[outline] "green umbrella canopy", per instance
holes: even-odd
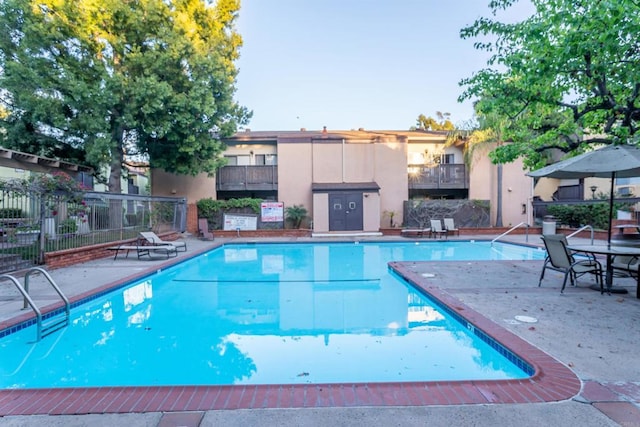
[[[609,178],[640,177],[640,148],[634,145],[610,145],[581,154],[558,162],[528,173],[527,175],[535,178],[544,177],[564,179],[572,179],[592,177]]]

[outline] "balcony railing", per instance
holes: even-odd
[[[277,190],[278,183],[277,178],[277,165],[267,165],[265,166],[225,166],[219,169],[216,175],[216,188],[220,191],[240,191]]]
[[[409,189],[464,189],[468,188],[468,177],[466,171],[466,166],[463,164],[442,164],[437,166],[411,165],[408,166],[409,176]]]

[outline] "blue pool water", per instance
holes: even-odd
[[[0,338],[0,388],[84,387],[99,386],[194,385],[325,383],[456,380],[524,378],[530,375],[497,351],[493,346],[477,337],[441,307],[388,270],[388,261],[417,260],[466,260],[543,259],[546,252],[533,248],[498,243],[456,242],[393,243],[274,244],[226,245],[73,308],[71,325],[36,343],[34,326]]]

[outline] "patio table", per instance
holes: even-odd
[[[627,290],[623,288],[616,288],[612,286],[613,278],[613,271],[612,260],[613,256],[635,256],[640,257],[640,248],[627,246],[590,245],[567,245],[567,248],[573,251],[596,255],[606,255],[606,272],[605,279],[606,289],[608,293],[627,293]],[[637,277],[637,282],[636,297],[640,299],[640,273]],[[598,286],[596,290],[600,290]]]

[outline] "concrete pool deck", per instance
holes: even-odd
[[[640,370],[637,359],[640,348],[640,301],[635,294],[635,279],[616,279],[616,285],[628,288],[629,294],[602,295],[588,288],[592,282],[587,278],[581,279],[577,288],[568,287],[562,296],[559,292],[563,276],[549,270],[541,287],[537,287],[542,261],[503,261],[498,262],[423,262],[401,263],[406,272],[419,278],[428,273],[422,284],[426,288],[435,286],[445,295],[459,302],[458,306],[480,314],[495,326],[495,333],[511,333],[532,348],[559,361],[559,367],[571,371],[579,379],[575,393],[549,403],[494,403],[458,404],[445,401],[435,404],[424,398],[408,397],[401,388],[379,391],[393,394],[399,405],[380,407],[358,398],[348,407],[336,407],[333,400],[307,395],[300,408],[276,409],[267,405],[253,405],[254,409],[180,411],[76,415],[6,415],[16,413],[64,414],[75,402],[63,399],[53,410],[41,411],[55,397],[55,393],[17,403],[9,391],[0,393],[0,425],[18,426],[55,425],[123,425],[136,426],[291,425],[475,425],[479,426],[516,425],[520,426],[559,425],[605,426],[609,425],[640,426]],[[157,270],[166,264],[167,260],[149,261],[105,258],[100,260],[51,271],[51,275],[69,297],[85,295],[112,284],[129,282],[134,276]],[[0,323],[5,325],[26,314],[21,311],[22,300],[12,285],[0,286]],[[255,241],[264,239],[229,239],[210,242],[188,239],[189,251],[180,254],[179,260],[228,241]],[[40,307],[55,302],[53,291],[33,280],[32,293]],[[345,238],[314,239],[290,238],[277,241],[305,241],[356,240]],[[523,323],[514,319],[520,315],[536,317],[537,323]],[[503,401],[512,391],[499,389],[495,401]],[[371,237],[357,240],[403,240],[409,239]],[[487,236],[463,236],[458,239],[486,240]],[[525,236],[516,236],[504,239],[522,243]],[[90,394],[76,395],[75,400],[89,400]],[[529,237],[529,244],[539,244],[538,236]],[[23,408],[14,412],[8,408]],[[580,243],[581,238],[570,242]]]

